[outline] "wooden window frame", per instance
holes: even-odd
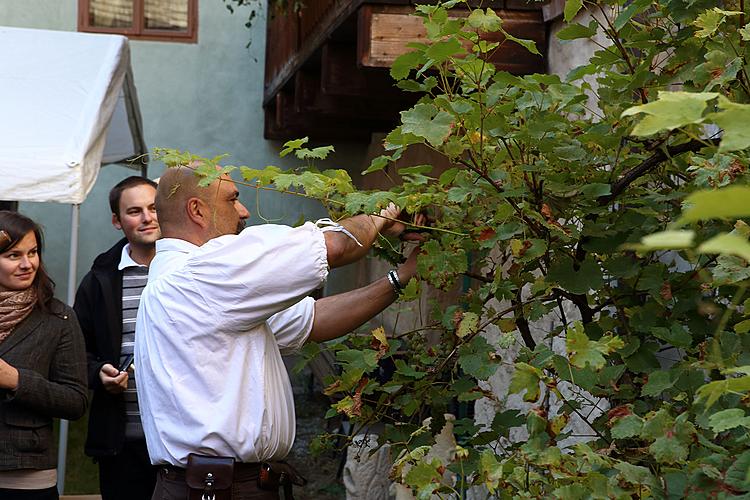
[[[198,0],[188,0],[188,26],[186,32],[177,32],[170,30],[151,29],[145,28],[144,5],[144,0],[134,0],[133,13],[134,26],[127,28],[115,27],[111,28],[94,26],[89,25],[90,4],[91,0],[78,0],[78,32],[117,34],[123,35],[134,40],[145,40],[190,43],[197,43],[198,21]]]

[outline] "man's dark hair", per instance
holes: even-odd
[[[148,185],[156,189],[157,187],[157,183],[144,177],[136,176],[131,176],[122,180],[111,189],[109,195],[109,203],[111,212],[119,218],[120,217],[119,210],[119,205],[122,192],[127,189],[142,185]]]

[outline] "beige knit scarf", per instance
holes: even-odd
[[[35,289],[31,287],[21,291],[0,291],[0,342],[3,342],[10,334],[17,325],[29,315],[35,306],[37,297]]]

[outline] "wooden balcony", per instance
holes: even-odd
[[[389,72],[390,65],[401,54],[408,51],[407,43],[424,39],[426,35],[420,18],[411,15],[415,10],[407,0],[304,0],[304,7],[298,12],[276,12],[269,16],[267,28],[264,104],[266,138],[283,140],[295,137],[309,136],[324,140],[369,140],[371,133],[389,131],[398,124],[399,112],[413,105],[418,96],[396,88]],[[541,4],[514,0],[499,0],[491,5],[504,20],[503,28],[516,37],[534,40],[540,52],[546,54],[546,29]],[[531,54],[517,44],[508,43],[493,54],[492,61],[498,68],[518,75],[545,71],[545,59]],[[457,15],[469,14],[456,11]]]

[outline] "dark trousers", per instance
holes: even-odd
[[[122,451],[118,455],[98,458],[100,478],[100,490],[103,500],[150,500],[156,483],[157,468],[151,465],[145,441],[126,441]]]
[[[235,464],[235,470],[232,488],[232,500],[281,500],[278,491],[268,491],[260,490],[257,483],[259,466],[245,467],[249,464]],[[157,481],[152,500],[188,500],[188,488],[186,483],[184,470],[172,467],[161,467],[158,472]]]
[[[32,490],[8,489],[0,488],[0,499],[5,500],[58,500],[59,498],[57,487],[53,487],[51,488]]]

